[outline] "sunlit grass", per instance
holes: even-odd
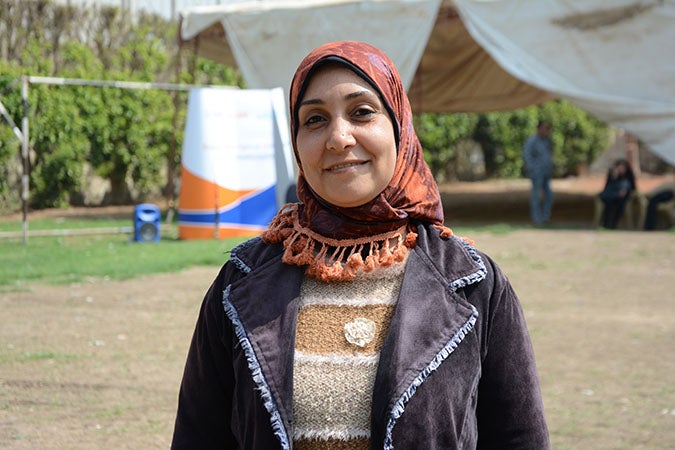
[[[175,233],[165,232],[159,242],[143,243],[134,241],[132,232],[109,234],[85,235],[70,234],[40,237],[30,237],[25,245],[20,238],[0,239],[0,290],[20,290],[24,284],[31,281],[54,283],[76,282],[91,277],[114,279],[124,279],[146,274],[178,271],[192,266],[207,265],[220,266],[229,258],[229,250],[242,240],[241,238],[217,240],[179,240],[174,237]],[[31,230],[38,228],[45,230],[66,230],[89,229],[103,226],[117,228],[129,226],[129,220],[76,220],[63,219],[31,222]],[[4,230],[16,230],[17,223],[0,222]]]

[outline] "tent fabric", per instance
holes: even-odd
[[[302,58],[313,49],[327,42],[341,40],[356,40],[368,42],[383,50],[397,64],[404,85],[409,87],[427,42],[441,0],[358,1],[340,0],[296,0],[294,1],[250,2],[190,9],[182,13],[181,37],[188,40],[219,21],[221,25],[230,50],[248,86],[252,88],[268,88],[281,87],[287,91],[291,79]]]
[[[288,87],[295,67],[302,57],[316,46],[332,40],[353,39],[368,41],[384,50],[398,66],[415,112],[478,112],[515,109],[551,99],[549,94],[520,81],[503,70],[470,36],[450,1],[388,1],[272,1],[268,0],[206,7],[193,7],[182,12],[180,35],[184,45],[189,45],[201,56],[232,66],[238,66],[250,88]],[[243,40],[247,42],[247,48],[235,50]],[[256,74],[255,65],[263,67]]]
[[[636,135],[656,153],[675,165],[675,59],[670,51],[675,41],[675,2],[659,0],[586,0],[582,3],[559,0],[455,0],[455,5],[472,37],[509,73],[531,85],[574,103],[604,121]]]
[[[675,39],[675,2],[671,0],[587,0],[580,2],[560,0],[261,0],[214,6],[189,8],[181,13],[181,39],[199,55],[238,67],[250,88],[282,87],[286,93],[294,70],[301,58],[313,48],[325,42],[342,39],[364,40],[382,48],[398,66],[415,112],[482,112],[514,109],[556,98],[565,98],[610,124],[624,129],[637,136],[665,160],[675,164],[675,60],[669,52]]]
[[[489,54],[473,40],[456,11],[451,5],[443,4],[438,13],[437,18],[414,79],[408,92],[414,112],[479,112],[511,110],[553,99],[551,95],[519,80],[501,68]]]

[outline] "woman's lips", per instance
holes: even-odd
[[[366,161],[353,161],[355,162],[350,162],[333,165],[326,169],[326,171],[330,172],[337,171],[344,169],[361,165],[366,163]]]

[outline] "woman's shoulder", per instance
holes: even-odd
[[[270,267],[269,262],[276,260],[282,266],[281,259],[283,251],[283,246],[279,244],[267,244],[259,237],[255,237],[240,243],[234,247],[229,252],[229,257],[226,262],[222,265],[214,282],[215,290],[221,293],[225,286],[247,277],[250,273],[261,269],[261,267]]]
[[[438,271],[453,284],[459,287],[479,281],[485,278],[489,269],[492,264],[490,258],[476,247],[471,239],[454,235],[447,237],[442,237],[438,229],[428,223],[418,227],[418,239],[417,246],[418,250],[425,254]]]
[[[274,258],[280,258],[283,252],[283,246],[280,244],[269,244],[264,242],[260,236],[247,240],[235,246],[230,252],[230,257],[228,262],[235,265],[244,272],[248,272]]]

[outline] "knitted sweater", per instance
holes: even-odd
[[[370,449],[370,416],[372,392],[381,349],[396,305],[406,264],[402,263],[368,273],[359,273],[353,281],[327,283],[308,277],[303,278],[296,336],[293,384],[294,388],[293,401],[295,429],[294,438],[294,449]]]

